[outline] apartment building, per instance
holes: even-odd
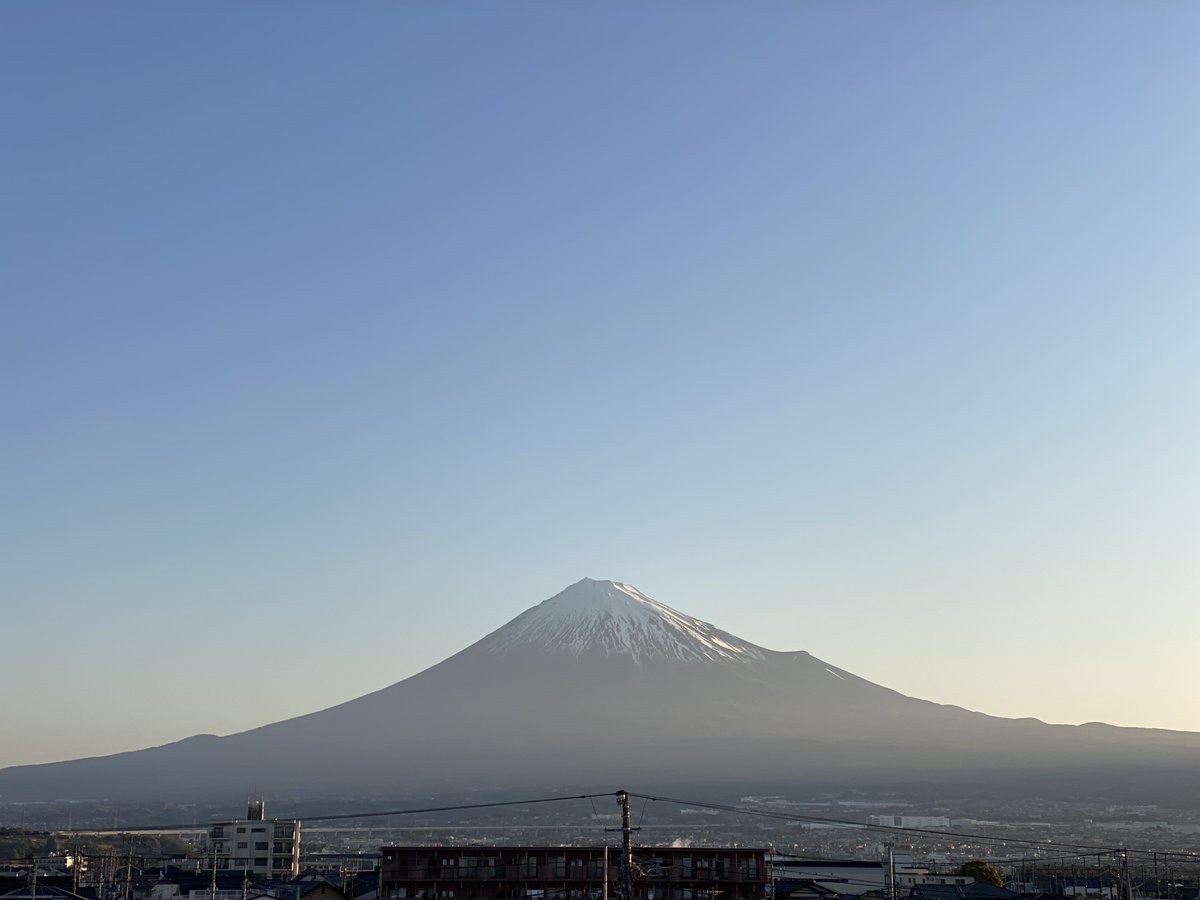
[[[620,879],[620,850],[601,847],[398,847],[381,847],[380,900],[602,900],[607,894],[615,898]],[[634,853],[633,880],[634,900],[764,900],[768,877],[765,849],[715,848],[638,847]]]
[[[219,871],[232,871],[262,878],[288,878],[296,876],[300,869],[300,820],[265,819],[265,802],[258,800],[250,802],[246,819],[212,823],[209,828],[205,848],[208,866],[214,867]]]

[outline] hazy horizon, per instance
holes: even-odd
[[[0,11],[0,69],[11,137],[0,148],[8,177],[0,220],[6,253],[3,571],[10,693],[0,766],[114,753],[206,733],[227,734],[330,706],[396,682],[446,658],[582,576],[619,580],[758,645],[812,655],[903,694],[1002,716],[1200,731],[1192,646],[1200,625],[1200,303],[1200,122],[1200,9],[1186,5],[708,4],[333,7],[303,3],[103,8],[11,4]]]

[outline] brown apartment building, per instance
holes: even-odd
[[[615,900],[620,882],[620,849],[597,847],[386,847],[381,848],[380,900],[602,900],[607,883],[609,895]],[[634,900],[763,900],[766,894],[767,869],[764,849],[716,848],[639,847],[634,849],[633,884]]]

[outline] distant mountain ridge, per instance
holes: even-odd
[[[328,709],[224,737],[198,736],[169,745],[110,756],[0,770],[0,800],[164,798],[230,789],[296,794],[375,793],[422,784],[463,787],[598,784],[651,785],[715,780],[884,786],[939,784],[971,789],[1153,798],[1166,794],[1200,805],[1200,734],[1097,726],[1061,726],[995,717],[900,695],[801,651],[781,652],[762,648],[657,601],[626,583],[583,579],[460,652],[397,684]],[[1003,670],[1001,659],[980,660]]]

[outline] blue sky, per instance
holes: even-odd
[[[115,751],[202,732],[227,733],[344,700],[418,672],[582,576],[617,579],[767,647],[804,650],[904,692],[1004,715],[1197,729],[1193,640],[1200,623],[1200,362],[1199,9],[1187,4],[334,4],[252,4],[7,5],[0,13],[3,292],[4,466],[0,476],[7,671],[30,673],[11,697],[0,765]],[[148,715],[114,716],[113,698],[127,698]],[[248,696],[235,666],[262,688]]]

